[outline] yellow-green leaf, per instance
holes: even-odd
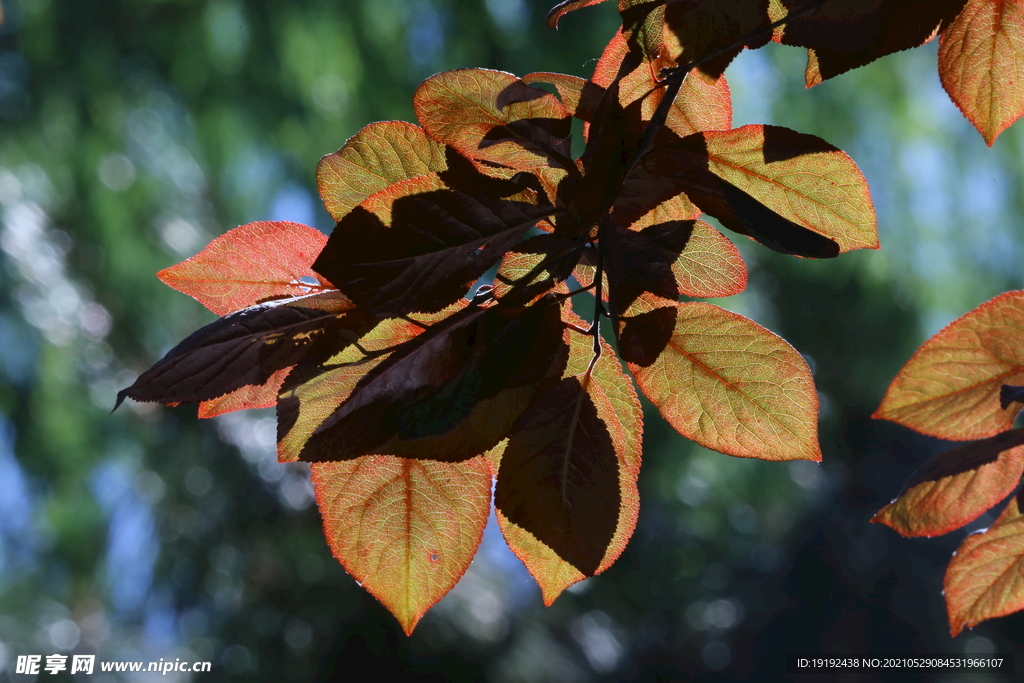
[[[691,302],[679,304],[674,333],[662,354],[648,368],[629,364],[638,385],[671,425],[685,436],[708,448],[731,455],[772,460],[822,459],[817,434],[818,400],[810,370],[800,354],[781,338],[747,318],[707,303]]]
[[[933,457],[913,474],[900,495],[876,514],[872,521],[885,524],[905,536],[934,536],[944,534],[972,522],[1005,498],[1016,488],[1024,470],[1024,430],[1012,430],[981,441],[964,445]]]
[[[318,188],[325,207],[335,221],[339,220],[370,196],[387,188],[395,183],[446,169],[444,146],[432,139],[420,127],[405,122],[389,121],[370,124],[362,129],[339,150],[322,158],[316,170]]]
[[[333,553],[347,571],[394,614],[407,634],[411,634],[422,615],[452,588],[467,569],[479,545],[490,507],[491,468],[483,456],[456,464],[415,460],[389,456],[364,456],[353,461],[313,464],[313,481],[327,539]]]
[[[971,0],[948,28],[941,34],[939,53],[939,71],[943,85],[952,99],[983,136],[990,147],[997,136],[1024,113],[1024,0]]]
[[[875,214],[866,179],[849,156],[820,139],[776,126],[748,125],[738,129],[704,133],[709,171],[742,190],[781,216],[837,242],[841,252],[865,248],[875,249],[879,247]]]
[[[1024,331],[1024,291],[1011,291],[998,296],[959,318],[922,345],[894,379],[874,417],[893,421],[925,434],[950,440],[968,440],[992,436],[1011,427],[1021,405],[1015,402],[1004,409],[1000,407],[999,395],[1002,384],[1018,385],[1024,383],[1024,347],[1019,343]]]

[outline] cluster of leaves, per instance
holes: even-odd
[[[329,239],[312,228],[291,223],[256,223],[232,230],[195,257],[162,272],[160,278],[224,316],[184,340],[117,397],[174,404],[198,401],[201,416],[276,404],[280,461],[310,461],[327,540],[344,567],[395,614],[407,632],[458,580],[475,554],[492,502],[507,543],[535,577],[548,604],[572,583],[607,569],[624,549],[637,520],[642,419],[634,383],[680,433],[709,448],[738,457],[819,460],[816,393],[807,364],[787,342],[742,316],[692,298],[733,296],[746,286],[746,269],[736,247],[701,216],[782,253],[819,259],[878,245],[874,213],[865,179],[848,156],[819,138],[772,126],[731,127],[731,106],[723,69],[740,50],[775,40],[809,48],[815,82],[949,30],[964,2],[885,2],[761,0],[619,0],[624,25],[601,54],[590,80],[551,72],[522,76],[475,68],[442,73],[425,80],[413,97],[419,125],[388,121],[368,125],[316,168],[321,198],[337,224]],[[584,152],[572,158],[572,118],[583,123]],[[574,0],[551,10],[552,26],[563,14],[602,0]],[[473,286],[495,266],[494,285]],[[573,309],[594,312],[586,322]]]
[[[683,63],[715,51],[716,57],[702,65],[703,72],[718,76],[743,47],[757,48],[769,40],[808,49],[805,81],[809,87],[897,51],[918,47],[939,36],[938,69],[941,81],[951,99],[991,145],[1024,111],[1024,1],[1008,0],[617,0],[626,31],[647,54],[656,55],[660,42],[670,46]],[[549,25],[555,27],[565,13],[608,0],[564,0],[549,13]]]
[[[1000,516],[990,528],[966,537],[947,568],[944,592],[953,636],[983,621],[1024,609],[1024,490],[1019,487],[1024,470],[1024,429],[1013,429],[1024,395],[1024,353],[1020,343],[1024,329],[1024,290],[1001,294],[961,317],[922,345],[894,380],[874,417],[891,420],[919,432],[944,439],[971,441],[928,460],[912,475],[896,499],[877,513],[873,521],[885,524],[907,537],[932,536],[950,532],[972,522],[1010,496]]]

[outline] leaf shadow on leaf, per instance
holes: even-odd
[[[504,143],[513,143],[519,148],[524,149],[548,160],[549,167],[570,170],[576,167],[571,158],[571,119],[538,118],[517,119],[509,123],[491,128],[481,139],[478,148],[484,149]]]
[[[503,439],[540,384],[561,374],[567,358],[557,302],[541,301],[522,312],[499,305],[488,308],[468,307],[395,348],[388,357],[361,378],[349,397],[318,426],[302,450],[301,459],[313,462],[350,459],[367,454],[388,454],[447,461],[466,460],[487,450]]]
[[[495,492],[495,507],[511,522],[524,529],[585,575],[590,576],[596,572],[614,535],[618,521],[620,501],[618,461],[609,431],[598,415],[594,402],[577,377],[568,377],[542,392],[516,422],[501,460]]]
[[[619,355],[623,360],[641,367],[648,367],[654,363],[667,346],[673,335],[679,309],[674,306],[665,306],[636,315],[622,318],[617,334]]]
[[[786,25],[781,39],[784,44],[805,47],[810,51],[806,82],[809,86],[869,63],[880,57],[923,44],[954,20],[966,4],[966,0],[890,0],[881,2],[862,0],[826,0],[820,7]],[[797,11],[813,0],[782,0],[782,6],[790,13]]]
[[[681,138],[670,130],[662,129],[659,133],[655,148],[637,168],[654,177],[673,181],[675,194],[682,192],[704,212],[718,219],[726,228],[748,236],[777,252],[813,258],[832,258],[839,255],[840,248],[837,242],[780,215],[743,190],[715,174],[711,169],[709,144],[703,133],[697,133]],[[775,137],[770,160],[779,161],[817,151],[817,142],[797,153],[787,148],[791,146],[783,133],[772,133]],[[765,126],[766,136],[771,127]]]
[[[738,2],[667,2],[664,16],[664,30],[666,34],[673,34],[681,50],[675,59],[680,65],[702,58],[744,36],[749,36],[747,46],[753,50],[764,45],[771,39],[771,32],[758,33],[760,29],[765,29],[772,23],[768,13],[769,0],[742,0]],[[718,78],[737,55],[745,49],[742,44],[700,65],[699,69],[710,78]],[[641,9],[652,3],[646,3],[635,7]],[[624,21],[627,13],[623,12]]]
[[[766,125],[763,128],[763,159],[766,164],[786,161],[807,154],[840,152],[840,150],[823,139],[817,137],[804,135],[785,127]]]
[[[449,169],[436,175],[446,188],[409,193],[394,199],[390,205],[390,225],[361,204],[341,219],[312,268],[342,290],[359,305],[380,318],[394,317],[409,313],[438,311],[462,297],[473,283],[542,218],[552,213],[549,203],[534,204],[509,197],[523,195],[525,173],[516,181],[489,177],[477,171],[468,160],[449,149]]]
[[[908,479],[899,495],[923,482],[936,481],[974,470],[989,463],[996,461],[1001,453],[1010,449],[1024,444],[1024,429],[1015,429],[1004,432],[992,437],[975,441],[936,455],[921,465]]]

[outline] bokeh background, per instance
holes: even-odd
[[[801,51],[776,45],[742,55],[727,72],[735,102],[735,125],[770,122],[821,136],[850,153],[868,176],[877,208],[883,249],[821,262],[782,257],[743,240],[752,283],[745,294],[715,303],[750,316],[790,340],[808,358],[821,391],[824,464],[751,462],[706,451],[677,436],[647,404],[640,524],[625,554],[608,573],[573,587],[550,608],[492,524],[467,576],[423,621],[411,639],[333,560],[323,538],[306,467],[275,462],[273,411],[245,412],[199,422],[193,408],[128,404],[111,416],[115,393],[184,336],[212,318],[198,303],[161,285],[153,273],[194,253],[229,228],[254,220],[285,219],[332,228],[314,190],[314,164],[371,120],[412,119],[411,94],[421,79],[439,70],[472,66],[587,75],[618,22],[613,2],[568,16],[557,34],[542,25],[549,0],[4,0],[0,31],[0,642],[0,680],[29,680],[12,673],[17,654],[94,653],[102,660],[210,659],[213,672],[161,681],[353,681],[361,670],[405,680],[581,683],[589,681],[781,680],[786,652],[1012,653],[1024,637],[1024,616],[995,620],[951,640],[940,593],[944,567],[966,530],[935,539],[905,540],[868,519],[897,493],[906,475],[943,445],[870,417],[891,378],[921,342],[957,316],[1006,289],[1021,287],[1024,126],[1012,128],[989,150],[940,89],[934,45],[893,56],[805,92]],[[923,674],[903,671],[886,680],[995,681],[995,674]],[[157,680],[96,673],[80,681]],[[880,679],[850,672],[842,681]]]

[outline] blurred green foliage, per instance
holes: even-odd
[[[315,162],[371,120],[412,119],[411,94],[421,78],[440,70],[470,66],[587,74],[618,22],[611,5],[573,14],[556,34],[542,26],[547,3],[536,0],[92,0],[8,0],[0,40],[0,660],[9,678],[17,654],[96,653],[99,660],[211,659],[215,670],[195,680],[331,680],[361,670],[438,680],[546,681],[731,679],[775,680],[785,652],[877,651],[960,652],[1010,651],[1023,633],[1017,616],[990,623],[951,641],[940,596],[942,571],[959,538],[907,541],[866,522],[936,444],[868,418],[891,378],[918,344],[952,318],[1004,289],[1021,286],[1022,133],[1013,128],[989,151],[938,88],[934,45],[891,57],[805,92],[800,51],[775,45],[740,57],[730,71],[738,124],[772,123],[819,135],[849,152],[869,177],[879,213],[883,250],[821,263],[781,257],[742,243],[752,274],[748,293],[716,303],[750,316],[783,335],[811,360],[822,395],[823,465],[738,460],[703,450],[679,438],[648,406],[641,516],[635,538],[613,569],[572,589],[549,608],[492,526],[467,577],[406,640],[390,616],[344,574],[324,543],[304,466],[276,464],[271,410],[198,422],[193,409],[131,405],[109,416],[115,393],[182,337],[212,318],[197,303],[162,286],[153,275],[235,225],[258,219],[291,219],[331,229],[312,184]]]

